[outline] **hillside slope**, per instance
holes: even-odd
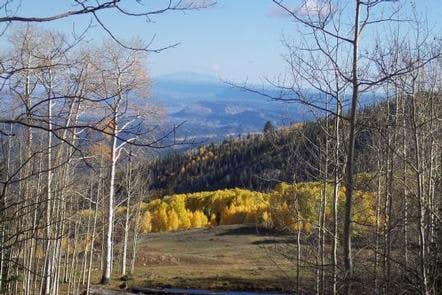
[[[277,129],[263,134],[251,134],[240,137],[226,139],[220,143],[213,143],[182,153],[172,153],[164,157],[155,163],[152,170],[152,181],[151,189],[159,191],[159,195],[178,193],[185,193],[238,187],[261,191],[268,191],[281,181],[286,183],[317,180],[320,173],[318,163],[324,155],[326,132],[333,135],[333,121],[319,120]],[[357,172],[363,172],[370,169],[370,147],[374,138],[373,129],[363,127],[363,122],[375,122],[376,106],[365,110],[359,116],[360,125],[356,140],[356,150]],[[328,142],[330,169],[334,169],[331,151],[333,150],[334,142],[331,136]]]

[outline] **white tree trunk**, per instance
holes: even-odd
[[[110,184],[109,193],[107,201],[107,218],[106,239],[106,243],[104,260],[103,271],[101,282],[103,284],[108,284],[110,281],[112,265],[112,244],[113,222],[113,212],[115,189],[115,184],[116,164],[118,159],[117,140],[117,126],[116,119],[114,119],[115,126],[112,141],[112,151],[111,149],[112,156],[111,161]]]
[[[339,160],[340,138],[340,121],[341,109],[339,103],[339,99],[337,99],[336,113],[337,113],[335,120],[335,139],[336,141],[334,153],[335,161],[334,181],[333,194],[333,203],[332,207],[333,215],[333,232],[332,255],[332,285],[333,294],[337,295],[337,266],[338,262],[337,259],[338,237],[338,211],[339,189],[340,184],[339,177],[339,166],[340,164]]]
[[[51,70],[49,70],[50,79],[49,83],[48,98],[48,133],[47,156],[47,195],[46,218],[45,235],[46,241],[45,270],[43,290],[42,291],[45,295],[49,295],[51,290],[52,263],[52,256],[51,258],[52,250],[51,234],[52,210],[51,204],[52,200],[52,135],[52,99],[51,101],[52,93],[52,79]]]

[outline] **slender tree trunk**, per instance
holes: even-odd
[[[347,151],[346,169],[345,178],[346,187],[345,200],[344,231],[343,236],[344,265],[345,277],[346,294],[352,294],[353,270],[352,247],[352,214],[353,200],[354,178],[354,157],[356,128],[356,114],[359,97],[358,61],[359,49],[359,17],[361,1],[360,0],[356,0],[354,27],[354,32],[352,60],[352,93],[350,114],[349,121],[350,127]]]
[[[86,295],[89,295],[90,293],[91,276],[92,272],[94,245],[95,244],[96,230],[97,220],[98,216],[99,204],[101,200],[102,182],[102,169],[104,160],[102,154],[100,160],[100,165],[98,179],[97,194],[94,213],[93,224],[92,234],[91,241],[91,247],[89,259],[87,278],[86,287]]]
[[[328,181],[329,151],[329,130],[328,117],[326,120],[326,135],[325,150],[324,154],[325,158],[324,160],[323,183],[322,187],[323,193],[321,221],[321,243],[320,247],[321,257],[321,287],[320,285],[321,294],[325,294],[325,271],[326,273],[325,266],[326,263],[325,258],[325,251],[326,235],[327,231],[326,226],[326,209],[328,205],[327,202],[327,185]]]
[[[5,231],[3,225],[0,229],[0,244],[2,248],[0,248],[0,290],[4,289],[3,288],[3,280],[2,282],[3,274],[4,264],[5,258],[3,246],[4,245],[4,241]]]
[[[300,280],[301,262],[301,221],[300,214],[299,209],[300,211],[299,204],[299,200],[297,200],[297,226],[297,252],[296,271],[296,282],[297,294],[300,294]]]
[[[127,196],[125,220],[124,231],[122,260],[121,273],[122,277],[126,276],[127,257],[128,241],[129,230],[130,214],[131,196],[132,192],[131,181],[132,181],[131,176],[132,167],[131,166],[131,155],[129,152],[129,157],[127,167],[128,165],[126,175],[127,179],[126,184],[127,188]]]
[[[403,231],[404,263],[404,267],[407,272],[408,269],[409,262],[409,258],[408,248],[409,250],[408,241],[408,208],[409,204],[408,195],[408,189],[407,176],[408,172],[407,165],[407,129],[406,102],[405,97],[406,96],[402,95],[402,155],[403,159],[402,160],[402,169],[403,177],[402,175],[403,195]]]
[[[130,273],[133,274],[135,270],[135,266],[137,250],[138,232],[138,230],[139,224],[138,224],[140,216],[140,205],[137,203],[135,210],[135,214],[133,230],[132,248],[131,265]]]
[[[109,284],[110,280],[112,265],[112,244],[113,222],[113,209],[115,189],[115,183],[116,165],[118,156],[117,143],[117,111],[116,109],[113,122],[114,126],[113,128],[112,145],[111,153],[112,157],[111,162],[110,183],[109,194],[107,202],[107,218],[106,241],[106,246],[105,251],[103,271],[101,282],[101,284]]]
[[[68,285],[68,292],[66,293],[70,294],[70,289],[75,290],[75,278],[77,274],[76,273],[77,250],[78,234],[78,220],[74,220],[74,233],[73,246],[71,262],[69,274]]]
[[[338,237],[338,207],[340,179],[339,169],[340,163],[339,159],[340,149],[340,120],[341,110],[340,103],[338,97],[336,105],[336,112],[337,114],[335,118],[335,141],[336,139],[334,154],[335,160],[334,158],[335,163],[333,197],[332,212],[333,210],[333,231],[332,254],[332,291],[334,295],[336,295],[338,291],[337,288],[337,267],[338,263],[337,259]]]
[[[416,194],[418,202],[418,227],[419,249],[419,255],[420,273],[422,285],[422,294],[428,295],[429,293],[427,273],[427,259],[426,257],[427,249],[425,233],[425,217],[426,213],[425,204],[422,169],[421,152],[421,143],[418,126],[417,119],[417,110],[415,93],[413,93],[412,98],[412,110],[413,126],[414,140],[415,156],[416,168],[417,170],[415,174],[416,178]]]
[[[124,277],[126,275],[127,255],[128,244],[129,224],[129,218],[130,216],[129,211],[130,209],[129,208],[130,196],[128,196],[127,205],[128,206],[126,212],[125,224],[124,229],[124,238],[123,245],[122,262],[121,275]]]
[[[96,227],[98,212],[98,207],[96,207],[96,209],[94,211],[94,215],[92,232],[91,241],[91,246],[89,258],[87,276],[86,287],[87,295],[91,294],[90,293],[90,287],[92,270],[93,260],[93,256],[95,240],[96,232]],[[98,201],[98,196],[97,199]]]
[[[394,156],[396,144],[395,127],[397,124],[397,115],[398,111],[397,106],[397,91],[395,91],[396,100],[395,119],[392,121],[392,115],[390,98],[387,103],[386,118],[387,125],[385,128],[387,133],[385,137],[387,138],[386,155],[387,160],[385,164],[385,197],[384,220],[384,243],[385,285],[385,292],[387,295],[390,291],[391,275],[391,256],[392,224],[393,215],[392,214],[393,190],[394,178]],[[390,127],[390,122],[393,123],[393,127]]]
[[[42,290],[45,295],[49,295],[51,288],[52,264],[52,241],[51,243],[52,235],[52,224],[52,209],[51,205],[52,201],[52,146],[52,91],[52,79],[51,70],[49,70],[50,80],[48,95],[48,134],[47,157],[47,194],[46,219],[45,234],[46,242],[46,246],[45,265],[46,263],[45,272],[45,279],[43,290]]]
[[[86,239],[85,248],[84,246],[83,264],[81,278],[81,284],[84,285],[86,281],[86,273],[87,267],[86,269],[88,258],[88,245],[87,240],[89,239],[90,235],[90,226],[91,218],[88,214],[87,224]],[[92,188],[92,184],[91,183],[90,193],[90,197],[92,200],[92,192],[93,192]],[[90,201],[89,207],[89,211],[91,211],[92,207],[91,208],[91,203]]]
[[[0,242],[1,240],[0,247],[0,291],[3,287],[3,281],[4,269],[6,265],[5,260],[5,254],[4,243],[6,232],[3,221],[2,220],[0,231]],[[10,170],[11,154],[12,146],[11,142],[12,132],[12,125],[10,125],[10,132],[9,130],[10,135],[8,136],[6,165],[5,178],[6,182],[9,178]],[[8,192],[7,182],[3,184],[2,198],[0,204],[4,208],[6,208],[7,204],[6,200]]]
[[[379,253],[380,243],[379,239],[380,235],[380,229],[381,207],[381,168],[381,156],[380,145],[378,142],[377,153],[377,181],[376,204],[376,223],[375,236],[374,267],[374,284],[376,293],[380,293],[377,291],[379,290],[378,281]]]
[[[63,282],[65,283],[69,282],[69,266],[70,248],[70,244],[69,240],[71,235],[71,219],[68,219],[67,226],[67,230],[66,235],[67,239],[66,252],[64,262],[64,271]],[[70,202],[68,214],[71,212],[72,212],[72,202]]]

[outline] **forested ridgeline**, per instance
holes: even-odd
[[[320,173],[316,165],[322,152],[319,147],[326,141],[326,133],[331,133],[333,128],[331,120],[325,116],[316,120],[303,123],[298,123],[288,127],[274,128],[269,121],[261,134],[250,134],[234,138],[229,138],[219,143],[212,143],[184,152],[168,154],[155,162],[152,168],[152,176],[151,189],[159,191],[158,195],[177,193],[183,193],[239,187],[259,191],[268,191],[274,188],[279,182],[312,181],[317,180]],[[358,121],[360,128],[356,138],[356,160],[359,164],[356,172],[364,172],[374,168],[374,163],[370,160],[376,132],[382,125],[375,123],[384,120],[382,109],[387,107],[387,103],[383,102],[367,107],[360,112]]]

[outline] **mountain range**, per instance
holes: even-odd
[[[277,126],[287,125],[308,119],[309,115],[297,105],[273,101],[260,95],[230,85],[213,76],[187,72],[182,72],[161,76],[153,79],[152,88],[152,98],[155,103],[161,105],[166,111],[169,124],[177,124],[184,123],[177,132],[177,137],[186,138],[205,139],[209,141],[215,141],[230,136],[235,136],[243,134],[261,132],[265,123],[270,121]]]

